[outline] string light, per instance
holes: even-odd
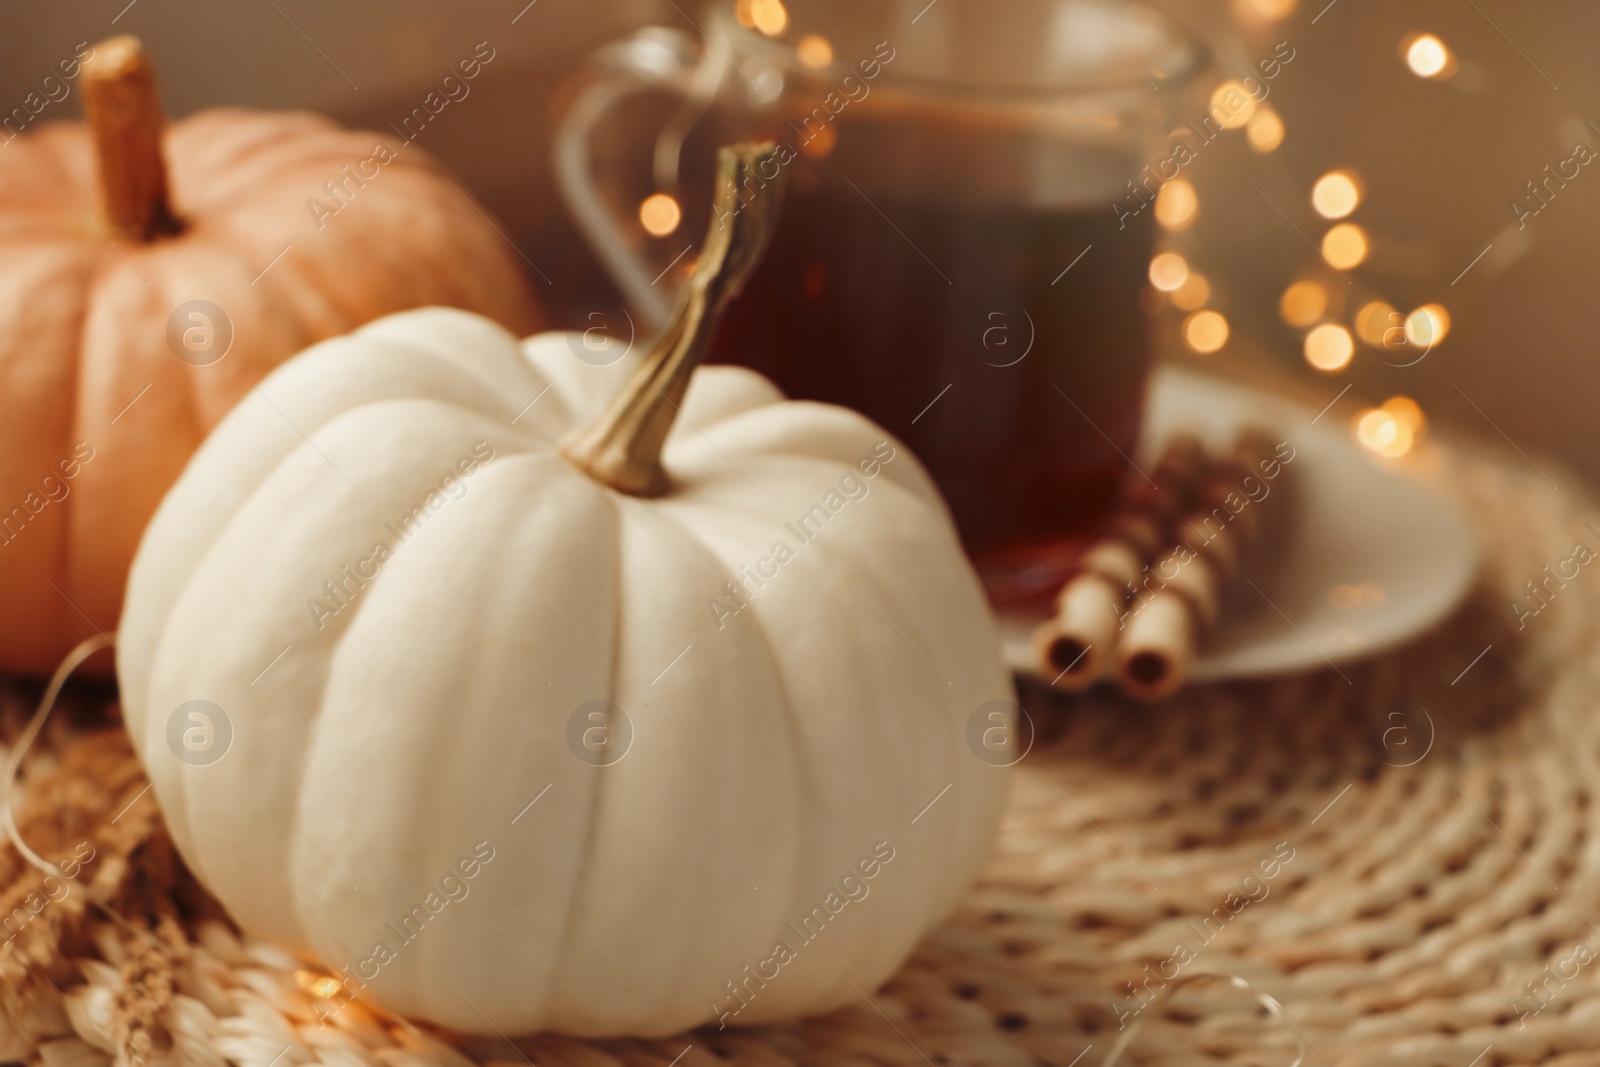
[[[1337,170],[1323,175],[1313,186],[1311,197],[1313,206],[1318,213],[1327,219],[1341,219],[1351,214],[1360,203],[1362,193],[1354,175],[1347,171]]]
[[[1419,406],[1410,398],[1397,395],[1378,408],[1367,409],[1356,416],[1354,427],[1356,438],[1365,447],[1388,457],[1399,457],[1410,451],[1425,425],[1425,420]]]
[[[1297,5],[1297,0],[1236,0],[1235,6],[1242,11],[1262,18],[1275,20],[1284,18],[1291,13]]]
[[[1454,73],[1454,59],[1448,47],[1436,36],[1430,33],[1424,33],[1416,36],[1403,43],[1406,64],[1415,75],[1425,78],[1447,78]]]
[[[1430,348],[1442,342],[1450,328],[1450,316],[1442,305],[1432,303],[1418,308],[1405,318],[1404,325],[1405,338],[1412,344],[1425,348]]]
[[[1356,333],[1364,343],[1372,347],[1387,347],[1390,339],[1389,332],[1401,321],[1395,309],[1385,301],[1375,300],[1366,304],[1358,311],[1354,321]]]
[[[1210,114],[1225,130],[1245,126],[1256,112],[1258,103],[1248,92],[1243,84],[1236,80],[1228,80],[1217,86],[1210,98]]]
[[[824,158],[831,153],[837,142],[837,130],[835,124],[830,123],[819,128],[810,138],[801,141],[801,152],[810,158],[819,159]]]
[[[1210,298],[1211,290],[1208,280],[1201,274],[1191,270],[1182,286],[1173,292],[1170,297],[1174,305],[1185,311],[1192,311],[1203,307]]]
[[[1355,424],[1356,437],[1363,446],[1374,451],[1385,453],[1396,443],[1403,425],[1392,415],[1379,409],[1367,409],[1357,417]]]
[[[777,37],[783,33],[788,24],[788,14],[782,0],[752,0],[750,7],[750,16],[753,26],[763,34],[769,37]]]
[[[1163,252],[1153,258],[1148,269],[1148,275],[1152,285],[1164,292],[1172,292],[1182,287],[1188,276],[1188,264],[1182,256],[1173,252]]]
[[[1280,314],[1287,324],[1297,327],[1311,326],[1322,317],[1327,307],[1327,293],[1319,283],[1309,280],[1301,280],[1289,286],[1281,296],[1279,306]]]
[[[1185,229],[1194,222],[1198,209],[1198,198],[1193,186],[1186,180],[1179,178],[1165,183],[1157,193],[1154,210],[1158,222],[1170,232]]]
[[[1415,433],[1420,433],[1425,424],[1425,419],[1419,404],[1414,399],[1402,395],[1391,398],[1382,405],[1382,410],[1388,412],[1404,425],[1408,426]]]
[[[1304,358],[1313,369],[1330,374],[1346,370],[1353,360],[1357,338],[1370,347],[1435,346],[1447,336],[1452,321],[1442,304],[1425,304],[1405,316],[1383,299],[1367,299],[1351,320],[1340,321],[1345,311],[1344,289],[1332,294],[1319,280],[1304,278],[1288,286],[1280,295],[1278,310],[1285,324],[1304,331]],[[1186,346],[1200,354],[1218,353],[1230,340],[1230,324],[1223,312],[1206,306],[1213,296],[1210,282],[1176,252],[1163,252],[1149,262],[1150,296],[1159,303],[1163,292],[1174,307],[1187,313],[1180,326]],[[1324,172],[1312,185],[1309,202],[1319,216],[1332,222],[1319,243],[1324,260],[1337,271],[1354,270],[1372,255],[1371,237],[1361,225],[1349,220],[1363,202],[1366,191],[1360,174],[1348,168]],[[1240,81],[1230,79],[1214,87],[1209,99],[1211,121],[1225,129],[1244,129],[1251,148],[1262,155],[1279,149],[1287,133],[1278,111],[1252,98]],[[1359,413],[1350,425],[1361,446],[1386,457],[1406,456],[1420,438],[1426,421],[1418,403],[1409,397],[1398,396]],[[1409,70],[1418,77],[1443,80],[1460,69],[1455,55],[1435,34],[1415,34],[1401,42],[1401,55]],[[1170,232],[1189,228],[1198,214],[1198,195],[1188,180],[1169,181],[1158,194],[1154,210],[1158,224]],[[1297,8],[1297,0],[1231,0],[1239,17],[1267,20],[1283,18]]]
[[[795,51],[801,64],[811,69],[822,69],[828,67],[833,61],[834,54],[830,42],[822,35],[813,34],[803,37],[797,44]]]
[[[1222,348],[1229,338],[1229,326],[1226,318],[1219,312],[1210,309],[1194,312],[1184,321],[1184,333],[1186,341],[1192,349],[1201,354],[1211,354]]]
[[[1354,342],[1349,332],[1341,325],[1326,323],[1312,329],[1305,339],[1304,352],[1307,362],[1315,368],[1326,373],[1332,373],[1342,369],[1350,363],[1354,350]]]
[[[671,195],[664,193],[657,193],[649,196],[639,206],[638,216],[641,224],[648,233],[656,237],[666,236],[676,230],[681,220],[681,210],[677,201]]]
[[[1247,124],[1246,135],[1252,149],[1263,154],[1273,152],[1282,142],[1285,135],[1284,123],[1278,113],[1270,107],[1262,106]]]
[[[1354,223],[1340,223],[1329,230],[1322,240],[1321,251],[1326,261],[1336,269],[1343,270],[1355,268],[1365,261],[1368,253],[1368,241],[1364,230]]]
[[[295,981],[307,992],[320,999],[329,999],[340,993],[342,988],[341,982],[336,978],[301,969],[294,972]]]

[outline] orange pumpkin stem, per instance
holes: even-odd
[[[661,463],[661,452],[684,397],[692,374],[706,353],[719,312],[743,285],[766,250],[777,216],[781,197],[782,163],[772,142],[729,146],[719,150],[716,198],[705,244],[676,308],[639,368],[600,418],[564,443],[562,451],[566,458],[592,478],[620,492],[638,496],[661,496],[671,485]]]
[[[160,144],[164,122],[151,63],[138,38],[121,35],[99,43],[82,69],[86,113],[98,155],[104,215],[121,235],[139,241],[177,232],[180,227],[168,203],[167,174]]]

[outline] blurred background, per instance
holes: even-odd
[[[1278,377],[1314,400],[1342,397],[1340,416],[1399,397],[1387,410],[1358,431],[1375,450],[1404,453],[1413,428],[1444,424],[1561,456],[1592,478],[1600,475],[1600,438],[1591,431],[1591,398],[1600,386],[1600,362],[1593,357],[1593,284],[1600,233],[1600,168],[1585,165],[1600,149],[1600,76],[1589,56],[1600,33],[1600,6],[1568,0],[1518,6],[1507,0],[1430,0],[1386,6],[1347,0],[1156,0],[1151,4],[1210,43],[1216,67],[1188,106],[1203,115],[1206,94],[1257,71],[1260,59],[1290,54],[1262,100],[1183,174],[1188,189],[1166,194],[1157,212],[1165,230],[1148,297],[1167,354]],[[696,33],[707,6],[686,0],[345,0],[255,0],[224,6],[185,0],[86,0],[70,5],[8,7],[0,17],[0,107],[11,112],[84,43],[124,31],[140,36],[156,59],[166,108],[174,118],[211,105],[316,109],[351,125],[391,131],[460,60],[486,41],[495,55],[463,98],[427,125],[416,142],[451,166],[504,224],[559,325],[582,326],[590,308],[616,306],[619,297],[570,218],[556,187],[551,157],[555,128],[593,51],[650,24]],[[32,123],[80,116],[76,93],[41,110]],[[778,0],[743,0],[741,16]],[[666,240],[658,260],[665,266],[679,245]]]

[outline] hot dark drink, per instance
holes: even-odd
[[[922,190],[885,189],[881,170],[835,167],[823,178],[806,159],[794,162],[778,231],[760,268],[726,312],[713,346],[712,358],[742,363],[768,375],[792,397],[836,402],[864,412],[906,441],[927,466],[951,506],[964,541],[996,599],[1022,598],[1058,583],[1064,547],[1103,514],[1125,473],[1135,443],[1150,356],[1147,323],[1138,302],[1152,245],[1149,211],[1118,221],[1107,185],[1104,200],[1051,205],[1048,187],[1030,196],[978,196],[958,173],[974,161],[945,165],[941,180],[921,179]],[[926,187],[948,184],[953,172],[962,188],[953,196]],[[984,168],[1007,164],[990,157]]]
[[[670,309],[671,278],[682,278],[699,226],[718,146],[751,139],[777,141],[786,200],[765,260],[724,314],[711,356],[762,370],[793,397],[836,402],[862,411],[905,440],[922,459],[945,496],[991,599],[1001,604],[1049,596],[1058,589],[1081,537],[1105,514],[1128,469],[1137,438],[1151,351],[1141,302],[1154,238],[1145,166],[1164,143],[1178,96],[1204,62],[1205,51],[1155,13],[1127,0],[1008,0],[1003,18],[981,0],[921,1],[910,19],[899,5],[815,0],[789,6],[786,30],[740,22],[746,5],[715,6],[708,43],[651,30],[604,55],[596,81],[575,101],[558,146],[558,174],[575,215],[630,301],[658,321]],[[684,194],[682,225],[665,235],[632,214],[647,190],[600,196],[603,174],[632,174],[646,155],[653,190]]]

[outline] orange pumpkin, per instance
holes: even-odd
[[[207,432],[262,377],[305,346],[396,311],[437,303],[477,311],[524,336],[541,325],[514,250],[478,206],[415,146],[340,127],[313,114],[207,111],[163,127],[150,66],[135,38],[101,42],[81,65],[89,124],[55,123],[0,146],[0,668],[31,673],[48,669],[81,638],[116,626],[128,567],[148,518]]]

